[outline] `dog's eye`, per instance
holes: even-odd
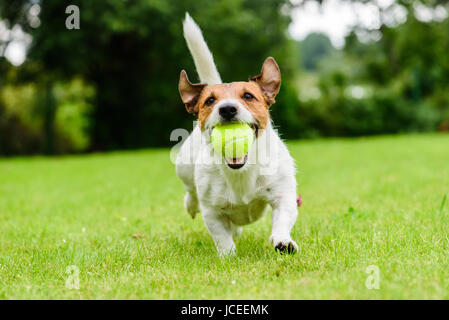
[[[210,97],[206,100],[205,104],[209,106],[213,104],[214,103],[216,99],[214,97]]]
[[[251,94],[247,92],[245,94],[244,92],[243,98],[248,101],[250,101],[254,99],[254,96]]]

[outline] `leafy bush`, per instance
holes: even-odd
[[[6,86],[0,90],[0,154],[8,155],[19,154],[33,154],[45,152],[48,142],[45,136],[45,112],[41,112],[47,102],[45,97],[35,84],[27,84],[14,86],[10,85]],[[67,83],[59,83],[48,93],[53,96],[55,103],[55,116],[54,127],[51,133],[54,144],[54,152],[58,153],[67,152],[76,152],[85,151],[89,146],[89,123],[91,109],[90,100],[93,96],[94,92],[92,88],[85,85],[82,80],[76,79]]]

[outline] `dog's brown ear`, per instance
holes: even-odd
[[[179,90],[182,100],[185,105],[188,112],[197,115],[198,113],[197,102],[200,95],[203,89],[207,85],[203,84],[192,84],[189,80],[185,71],[182,70],[180,75],[179,86]]]
[[[281,77],[280,70],[276,62],[273,57],[268,57],[265,61],[262,67],[261,74],[253,77],[249,80],[254,81],[258,84],[262,91],[265,97],[268,107],[275,102],[275,98],[279,91],[281,83]]]

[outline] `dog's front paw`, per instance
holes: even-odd
[[[295,241],[294,241],[289,237],[285,237],[273,235],[270,237],[270,241],[273,245],[276,251],[278,251],[282,254],[284,253],[293,254],[297,252],[298,250],[298,246]]]
[[[187,192],[184,198],[184,204],[186,209],[188,213],[192,218],[193,219],[199,211],[199,206],[198,201],[196,197],[191,195],[189,192]]]
[[[235,246],[233,246],[229,248],[223,248],[219,247],[217,248],[217,252],[219,257],[222,258],[232,257],[236,255],[236,250]]]

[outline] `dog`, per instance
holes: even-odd
[[[181,98],[188,112],[196,116],[198,121],[192,132],[182,145],[176,159],[176,171],[186,190],[184,201],[185,208],[193,219],[200,210],[206,226],[214,242],[220,257],[235,255],[236,249],[234,241],[240,234],[243,226],[256,221],[272,207],[272,229],[270,240],[275,249],[283,253],[295,253],[298,249],[296,242],[292,240],[290,233],[297,218],[295,164],[287,148],[274,129],[270,118],[269,109],[274,103],[281,84],[280,68],[272,57],[268,57],[263,64],[261,73],[245,82],[222,83],[211,54],[200,29],[187,12],[183,25],[184,36],[194,61],[201,82],[193,84],[189,80],[185,71],[181,71],[179,82],[179,90]],[[213,151],[210,140],[211,131],[216,125],[230,122],[243,122],[249,124],[254,132],[254,143],[246,155],[240,158],[224,158]]]

